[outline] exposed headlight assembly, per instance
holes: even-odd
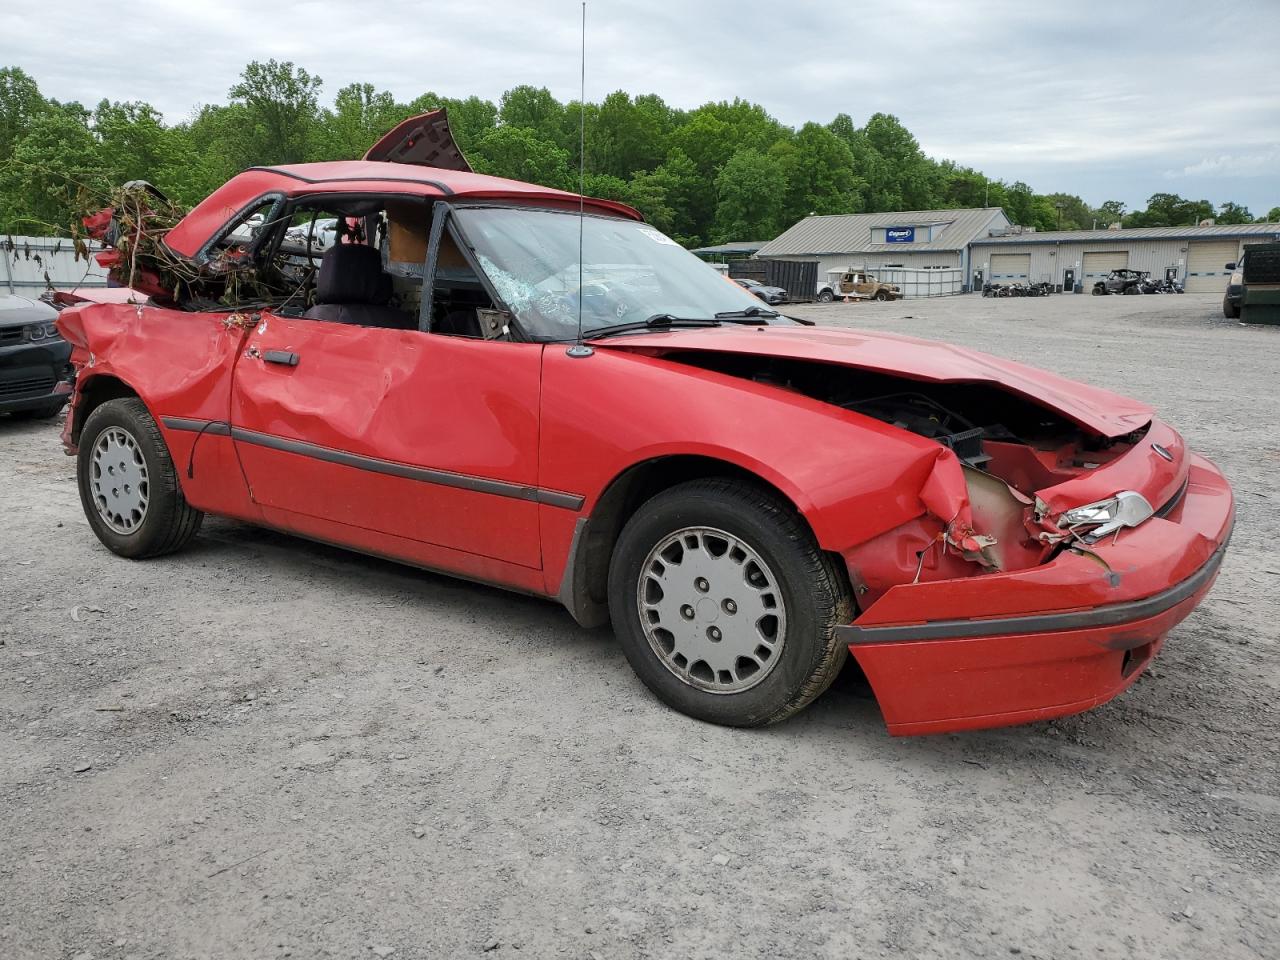
[[[1092,543],[1119,529],[1136,527],[1154,515],[1154,510],[1145,497],[1134,491],[1122,491],[1113,497],[1064,511],[1058,521],[1059,528],[1068,529],[1080,534],[1085,541]]]

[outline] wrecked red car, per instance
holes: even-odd
[[[635,672],[662,701],[692,716],[727,725],[762,725],[789,717],[826,690],[850,653],[865,673],[893,735],[1006,725],[1084,711],[1126,690],[1214,582],[1233,524],[1233,496],[1221,472],[1140,402],[945,343],[796,324],[721,277],[621,204],[471,173],[438,114],[397,127],[364,160],[252,169],[238,175],[156,239],[147,257],[116,257],[120,280],[151,294],[140,303],[72,305],[59,318],[79,373],[63,442],[78,459],[79,488],[91,529],[122,557],[153,557],[182,547],[208,512],[558,601],[583,626],[611,624]],[[114,213],[117,245],[142,242]],[[318,222],[333,234],[322,245],[311,242]]]

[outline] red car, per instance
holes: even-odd
[[[112,552],[139,559],[180,549],[208,512],[558,601],[584,626],[611,623],[634,670],[660,699],[689,715],[727,725],[758,726],[792,716],[826,689],[850,652],[867,676],[893,735],[1007,725],[1083,711],[1124,691],[1213,584],[1233,525],[1233,495],[1221,472],[1141,403],[1029,367],[943,344],[883,334],[803,326],[775,314],[619,204],[469,172],[437,115],[402,124],[360,161],[249,169],[219,189],[163,237],[165,263],[186,279],[172,288],[160,273],[127,277],[152,293],[149,303],[72,305],[58,319],[79,373],[63,442],[78,459],[79,488],[91,528]],[[337,221],[337,240],[322,252],[305,242],[310,223]]]

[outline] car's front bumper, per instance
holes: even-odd
[[[23,343],[0,347],[0,413],[37,409],[57,401],[70,399],[72,377],[69,364],[72,346],[61,338],[33,343]]]
[[[839,633],[871,683],[891,734],[910,735],[1009,725],[1081,712],[1113,698],[1132,684],[1161,647],[1168,632],[1191,612],[1215,582],[1234,521],[1234,506],[1229,484],[1212,462],[1193,456],[1187,486],[1179,501],[1166,513],[1092,547],[1089,554],[1065,553],[1043,566],[965,579],[905,585],[891,589],[901,594],[880,613],[881,600]],[[903,619],[903,609],[929,610],[927,618]]]

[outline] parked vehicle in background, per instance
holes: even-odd
[[[754,280],[747,278],[732,278],[734,282],[761,300],[771,305],[785,303],[788,298],[787,291],[779,287],[761,284]]]
[[[289,228],[286,232],[286,240],[296,246],[309,247],[313,250],[323,251],[336,242],[338,218],[325,218],[299,224]]]
[[[1104,279],[1094,283],[1091,294],[1096,296],[1114,294],[1132,295],[1142,293],[1141,284],[1149,274],[1145,271],[1139,271],[1123,268],[1114,270]]]
[[[1280,324],[1280,242],[1274,243],[1257,243],[1246,246],[1240,262],[1236,266],[1240,271],[1239,291],[1234,314],[1245,323]],[[1229,303],[1224,297],[1224,314]],[[1236,270],[1228,264],[1228,269]]]
[[[1225,317],[1229,319],[1241,319],[1241,306],[1244,292],[1243,273],[1248,253],[1247,247],[1237,262],[1225,264],[1225,268],[1232,271],[1229,280],[1223,299],[1223,312]]]
[[[45,303],[18,296],[0,295],[0,412],[34,418],[51,418],[57,415],[70,398],[72,389],[71,345],[64,340],[55,325],[58,315],[57,310]]]
[[[882,301],[901,299],[903,295],[897,285],[880,282],[875,275],[865,271],[829,271],[827,281],[819,286],[817,292],[818,301],[830,302],[836,298],[872,299]]]

